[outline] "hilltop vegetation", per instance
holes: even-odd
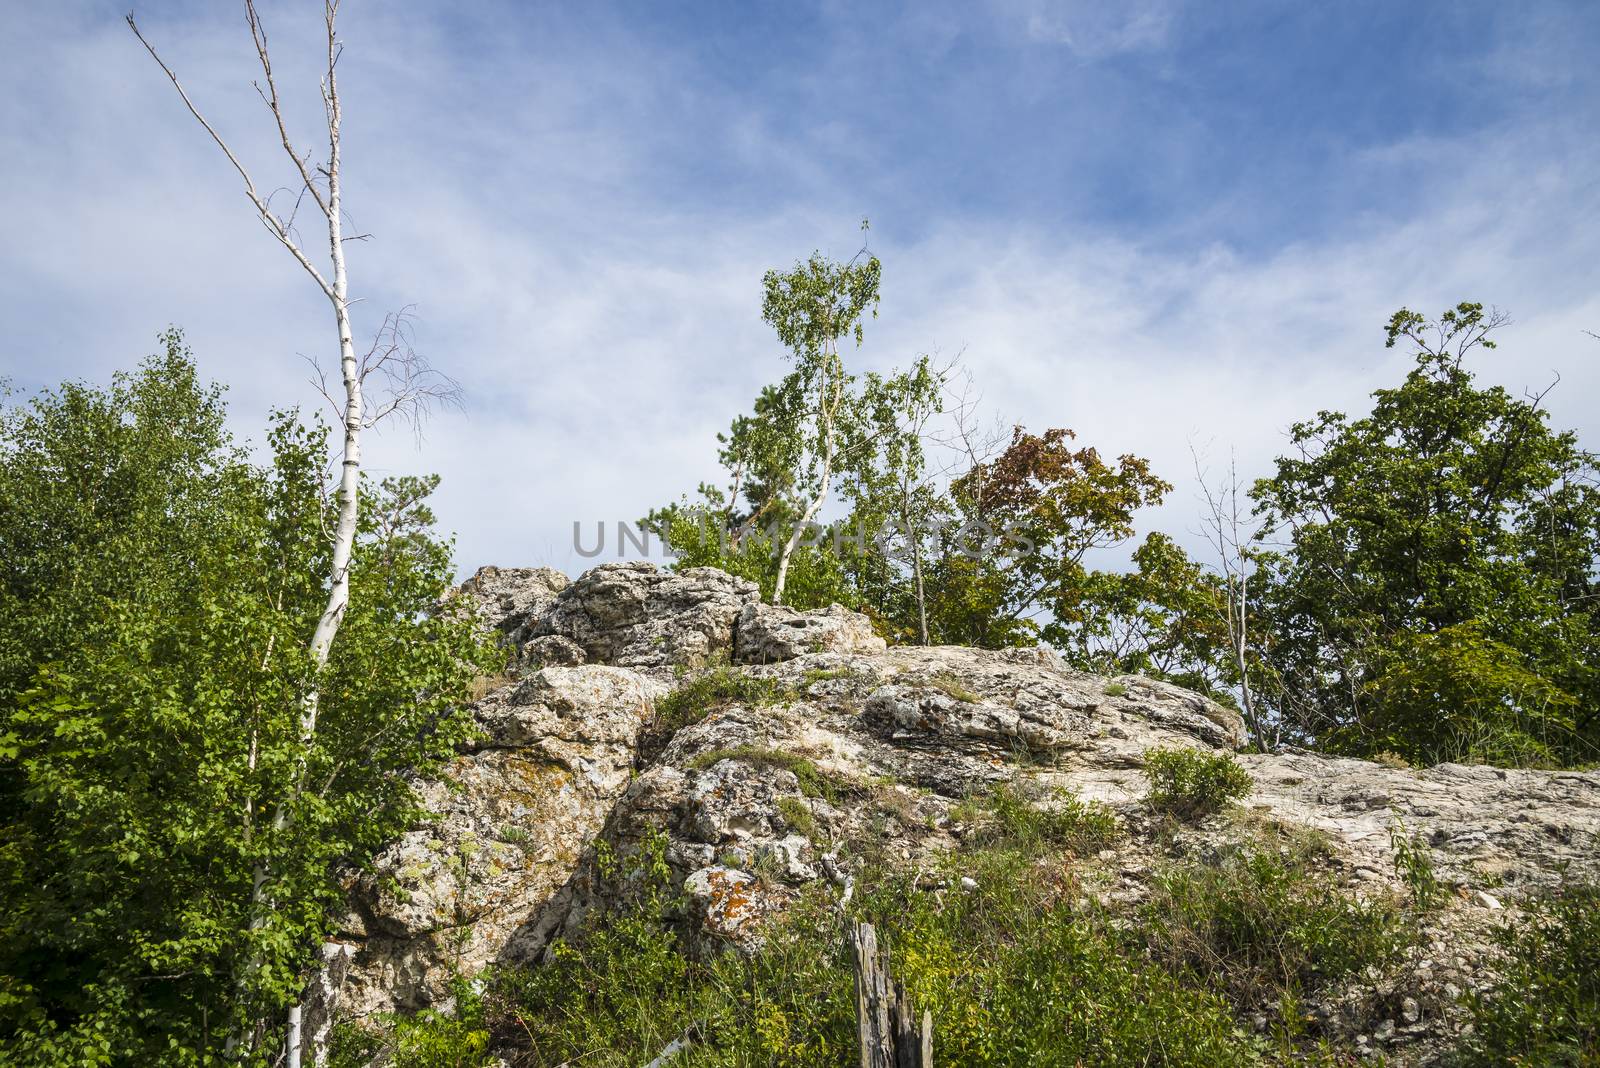
[[[1085,671],[1153,674],[1240,705],[1256,746],[1294,743],[1352,755],[1393,754],[1416,765],[1457,760],[1540,767],[1587,766],[1600,758],[1600,507],[1595,458],[1570,431],[1551,429],[1542,400],[1478,385],[1466,361],[1494,356],[1502,317],[1466,302],[1432,320],[1403,308],[1386,325],[1386,345],[1409,349],[1415,362],[1400,384],[1375,392],[1371,412],[1358,418],[1327,410],[1291,428],[1287,453],[1254,486],[1212,486],[1214,562],[1191,559],[1169,532],[1153,531],[1131,546],[1128,570],[1098,570],[1087,564],[1093,551],[1132,542],[1138,510],[1161,501],[1173,488],[1136,455],[1109,460],[1062,428],[984,438],[964,395],[927,358],[892,376],[850,374],[836,340],[862,340],[862,309],[874,306],[879,273],[813,259],[786,275],[768,275],[770,320],[775,287],[831,344],[779,330],[795,368],[721,436],[725,480],[651,513],[647,522],[680,555],[678,567],[713,565],[758,582],[768,596],[805,609],[835,602],[866,612],[892,641],[1001,647],[1046,642]],[[819,523],[812,504],[832,492],[844,513]],[[930,457],[938,450],[952,470],[940,478]]]
[[[162,354],[103,388],[73,383],[6,407],[0,428],[0,876],[8,906],[0,927],[0,1046],[15,1063],[218,1063],[241,1030],[265,1058],[277,1020],[299,1000],[350,879],[388,839],[425,818],[408,783],[441,767],[475,731],[467,708],[505,659],[465,615],[442,609],[454,565],[425,505],[434,479],[386,479],[363,495],[350,579],[356,593],[326,666],[300,655],[323,607],[333,509],[326,427],[276,413],[259,462],[226,435],[220,391],[200,382],[175,333]],[[985,450],[943,371],[925,359],[897,375],[852,375],[842,349],[862,341],[881,275],[874,258],[838,265],[817,258],[766,278],[765,309],[794,367],[723,438],[727,484],[652,512],[649,523],[681,554],[677,567],[718,566],[799,609],[837,603],[863,612],[891,644],[1048,645],[1081,670],[1170,680],[1240,709],[1254,749],[1289,744],[1419,766],[1450,760],[1539,767],[1591,767],[1597,756],[1600,522],[1594,459],[1533,400],[1477,384],[1466,360],[1492,353],[1497,319],[1466,303],[1430,322],[1404,309],[1388,325],[1388,343],[1411,348],[1414,367],[1358,418],[1326,411],[1295,427],[1272,475],[1247,488],[1247,531],[1219,526],[1220,566],[1190,558],[1169,534],[1145,532],[1124,572],[1090,567],[1091,551],[1132,541],[1137,512],[1172,489],[1142,458],[1106,459],[1065,430],[1014,431]],[[1305,872],[1263,856],[1226,869],[1224,882],[1174,871],[1166,900],[1182,917],[1140,914],[1133,929],[1053,905],[1002,865],[969,911],[906,889],[904,912],[871,897],[919,994],[939,1005],[949,1043],[971,1042],[972,1062],[1009,1063],[1047,1048],[1021,1024],[1046,1004],[1071,1004],[1077,1021],[1107,998],[1147,1014],[1115,1014],[1048,1049],[1119,1058],[1160,1032],[1178,1064],[1233,1044],[1241,990],[1294,999],[1344,964],[1266,960],[1246,943],[1195,974],[1206,940],[1283,918],[1250,919],[1230,894],[1255,879],[1273,908],[1288,907]],[[634,917],[585,935],[550,975],[582,972],[594,1028],[643,1010],[606,986],[624,951],[665,985],[687,982],[679,1002],[655,994],[660,1029],[715,1015],[754,1049],[809,1064],[842,1042],[841,962],[825,953],[795,972],[811,938],[804,909],[771,942],[777,956],[704,964]],[[447,1025],[472,1035],[517,1021],[549,1030],[553,1064],[599,1036],[568,1030],[575,1011],[549,977],[524,976]],[[1580,894],[1573,942],[1545,927],[1524,967],[1570,1001],[1564,1040],[1593,1046],[1589,992],[1570,956],[1591,953]],[[651,754],[709,709],[783,697],[735,672],[696,679],[664,706]],[[1239,786],[1222,770],[1171,764],[1167,790],[1201,789],[1208,810]],[[1485,998],[1476,1010],[1511,1035],[1515,1000]],[[1357,940],[1381,956],[1389,921],[1357,919]],[[966,678],[929,683],[955,705],[979,703]],[[954,440],[964,463],[942,474],[931,457]],[[315,739],[302,732],[308,693],[321,701]],[[1281,1038],[1266,1035],[1247,1047],[1269,1058]],[[819,523],[829,499],[843,514]]]

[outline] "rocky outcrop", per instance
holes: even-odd
[[[887,643],[872,630],[868,619],[836,604],[821,612],[805,612],[782,606],[751,602],[744,604],[737,621],[733,657],[740,663],[759,664],[790,660],[809,653],[826,652],[870,654],[884,651]]]
[[[563,636],[582,648],[588,661],[625,667],[656,668],[703,665],[718,657],[727,658],[732,648],[734,624],[744,606],[759,596],[755,584],[706,567],[675,573],[643,562],[608,564],[596,567],[566,588],[532,633]]]
[[[571,581],[564,573],[548,568],[502,568],[486,566],[481,568],[459,588],[458,595],[472,605],[487,625],[500,631],[514,649],[531,637],[531,625],[542,619]]]
[[[545,668],[487,697],[474,708],[484,737],[448,767],[442,779],[419,784],[419,794],[434,820],[394,841],[351,886],[352,907],[344,935],[359,946],[347,986],[347,1011],[360,1015],[379,1010],[422,1007],[440,997],[453,973],[471,974],[502,956],[512,936],[565,881],[632,775],[635,741],[664,686],[632,671],[601,665]]]
[[[452,969],[469,973],[495,960],[531,960],[619,892],[594,857],[597,840],[614,856],[664,837],[667,862],[690,907],[679,919],[691,942],[754,946],[766,920],[815,879],[847,885],[864,853],[930,872],[965,835],[960,802],[974,791],[1005,780],[1044,798],[1062,790],[1110,805],[1130,832],[1084,882],[1107,902],[1139,900],[1156,865],[1174,849],[1200,855],[1223,848],[1223,826],[1159,830],[1143,801],[1145,753],[1162,745],[1234,750],[1244,739],[1237,714],[1199,695],[1135,675],[1110,680],[1066,669],[1050,650],[885,647],[864,617],[837,607],[809,613],[760,605],[752,584],[706,568],[670,574],[645,563],[601,566],[564,588],[543,573],[484,570],[471,583],[489,621],[522,651],[507,678],[473,709],[485,736],[421,793],[437,818],[394,843],[352,887],[352,964],[347,1012],[422,1005],[441,997]],[[1398,827],[1423,836],[1456,902],[1431,936],[1445,947],[1394,1000],[1440,997],[1473,981],[1467,946],[1500,907],[1562,878],[1600,878],[1600,776],[1445,765],[1414,771],[1293,751],[1238,757],[1255,782],[1241,815],[1322,832],[1348,882],[1376,893],[1397,886],[1391,835]],[[744,674],[768,680],[771,700],[724,703],[704,710],[643,759],[637,745],[678,672],[731,659]]]

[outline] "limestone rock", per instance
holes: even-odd
[[[532,639],[522,644],[518,651],[519,662],[523,668],[536,670],[546,666],[575,666],[586,662],[587,655],[582,647],[570,639],[555,634],[547,634]]]
[[[806,653],[831,652],[847,654],[872,654],[886,650],[885,640],[875,634],[867,617],[836,604],[821,612],[809,612],[753,601],[745,604],[738,617],[735,634],[735,660],[744,663],[761,664],[791,660]]]
[[[1097,872],[1092,894],[1111,906],[1142,901],[1154,870],[1174,857],[1211,863],[1234,847],[1239,826],[1263,820],[1325,834],[1340,877],[1362,893],[1401,892],[1390,835],[1401,827],[1426,839],[1452,903],[1428,922],[1435,949],[1383,995],[1386,1015],[1404,1022],[1382,1038],[1386,1049],[1420,1047],[1458,993],[1483,982],[1477,968],[1492,955],[1488,928],[1514,913],[1523,894],[1567,880],[1600,878],[1600,774],[1506,770],[1450,764],[1414,771],[1299,751],[1238,755],[1254,786],[1237,812],[1173,832],[1145,804],[1144,754],[1158,746],[1233,751],[1244,741],[1238,715],[1202,696],[1140,675],[1108,679],[1068,669],[1049,649],[884,648],[861,617],[837,608],[814,614],[760,605],[755,585],[707,568],[671,574],[646,563],[602,565],[553,595],[559,581],[521,572],[479,572],[472,594],[494,605],[506,634],[520,634],[526,667],[473,708],[484,731],[439,782],[418,784],[435,821],[390,844],[370,874],[354,880],[346,940],[357,947],[345,1003],[357,1014],[436,1001],[453,963],[469,974],[493,961],[531,960],[630,891],[595,860],[597,840],[618,858],[658,848],[687,904],[677,921],[689,946],[758,946],[763,923],[818,879],[849,886],[864,850],[959,894],[960,878],[940,874],[939,860],[969,834],[961,799],[1001,781],[1043,807],[1065,793],[1108,805],[1129,832],[1121,842],[1080,861]],[[777,700],[719,703],[640,750],[641,729],[679,673],[732,655],[738,672],[770,681]],[[1355,1012],[1330,996],[1317,1011],[1321,1026],[1358,1031]]]
[[[684,887],[699,928],[708,935],[737,944],[748,944],[758,939],[762,923],[786,904],[787,895],[743,871],[718,865],[699,869],[685,878]]]
[[[755,584],[708,567],[670,573],[646,561],[600,565],[566,587],[537,629],[537,633],[563,636],[582,648],[590,662],[637,668],[669,668],[676,665],[699,666],[732,654],[734,624],[744,606],[760,594]]]
[[[634,671],[604,666],[550,667],[486,697],[474,709],[485,736],[448,767],[442,781],[418,783],[418,792],[434,820],[393,842],[351,887],[352,912],[344,935],[358,945],[345,996],[346,1012],[359,1016],[394,1008],[414,1009],[441,998],[453,966],[471,974],[500,957],[524,922],[539,911],[568,878],[632,775],[635,739],[664,687]]]
[[[486,624],[506,635],[509,643],[515,646],[526,640],[534,626],[571,581],[564,573],[548,568],[504,568],[486,566],[481,568],[459,588],[458,595],[472,603]]]

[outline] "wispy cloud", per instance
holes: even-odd
[[[1255,100],[1237,87],[1286,77],[1277,67],[1240,76],[1231,63],[1296,64],[1261,39],[1217,67],[1190,53],[1202,14],[1158,4],[916,8],[899,17],[842,9],[783,9],[794,25],[643,26],[643,10],[504,5],[461,15],[399,5],[348,9],[349,183],[357,224],[378,237],[353,253],[365,327],[404,303],[419,306],[419,347],[466,386],[467,412],[434,421],[419,454],[406,433],[385,434],[370,452],[379,471],[433,469],[445,475],[439,514],[459,535],[461,565],[543,563],[576,568],[571,522],[633,518],[715,474],[715,435],[783,365],[758,313],[760,272],[817,248],[852,253],[863,214],[885,265],[885,304],[858,359],[874,368],[961,349],[998,414],[1033,427],[1068,425],[1104,451],[1144,453],[1180,489],[1147,521],[1181,534],[1195,522],[1190,443],[1264,473],[1289,423],[1324,407],[1359,408],[1370,389],[1399,378],[1404,360],[1381,346],[1380,323],[1402,302],[1433,312],[1462,298],[1499,302],[1517,320],[1481,373],[1520,390],[1564,376],[1550,400],[1558,422],[1600,438],[1591,398],[1600,386],[1596,272],[1595,151],[1586,135],[1600,106],[1581,73],[1515,85],[1489,116],[1419,118],[1419,87],[1385,96],[1399,116],[1324,117],[1299,140],[1306,104]],[[229,174],[107,6],[19,8],[0,46],[0,190],[9,226],[0,254],[1,372],[27,386],[129,365],[168,321],[185,325],[205,372],[230,383],[239,428],[254,432],[267,405],[312,402],[297,354],[328,350],[327,309],[252,219]],[[274,153],[246,73],[249,40],[230,11],[158,4],[143,19],[195,91],[253,161]],[[267,12],[304,129],[314,129],[313,24],[298,5]],[[1523,61],[1510,52],[1477,55],[1464,76],[1476,86]],[[1136,75],[1085,59],[1159,55],[1163,69]],[[1061,46],[1024,41],[1031,25]]]
[[[1176,14],[1177,0],[1136,0],[1128,4],[1098,3],[1093,0],[1008,0],[999,6],[1001,11],[1020,20],[1029,39],[1064,46],[1084,58],[1094,59],[1125,53],[1157,50],[1167,45]]]

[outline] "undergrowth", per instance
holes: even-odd
[[[1147,801],[1153,809],[1184,819],[1192,820],[1218,811],[1248,795],[1253,784],[1248,772],[1228,753],[1208,753],[1195,748],[1157,748],[1145,752],[1145,774],[1149,784]]]
[[[701,722],[714,712],[737,704],[756,707],[785,699],[790,694],[776,680],[749,675],[726,664],[713,667],[692,676],[656,704],[654,718],[643,731],[639,746],[642,761],[647,763],[660,754],[678,731]]]
[[[933,1014],[939,1063],[985,1066],[1165,1065],[1206,1066],[1340,1062],[1330,1048],[1284,1024],[1276,1034],[1256,1035],[1240,1024],[1241,1005],[1264,1005],[1289,1022],[1296,1001],[1399,951],[1398,904],[1353,900],[1320,865],[1323,847],[1310,836],[1273,838],[1252,826],[1247,844],[1216,864],[1184,863],[1151,874],[1153,891],[1141,907],[1116,911],[1095,901],[1095,854],[1118,842],[1120,825],[1108,809],[1067,795],[1002,786],[964,801],[959,815],[970,827],[958,847],[929,870],[871,864],[859,873],[849,915],[873,922],[911,999]],[[465,1001],[465,1020],[433,1014],[399,1025],[415,1049],[463,1033],[492,1035],[488,1048],[515,1048],[512,1066],[635,1068],[687,1033],[694,1041],[672,1064],[683,1067],[844,1065],[856,1061],[853,983],[835,890],[820,880],[798,890],[790,908],[767,927],[758,953],[690,953],[682,940],[684,903],[673,887],[659,836],[623,860],[607,854],[607,878],[632,882],[613,910],[592,913],[581,930],[553,947],[547,964],[492,972],[480,1002]],[[767,760],[792,769],[804,758],[753,750],[706,754],[701,763],[730,758]],[[796,801],[782,815],[799,830],[806,807]],[[469,1060],[435,1062],[477,1068],[480,1045],[467,1045]]]
[[[1523,920],[1503,926],[1496,934],[1507,961],[1491,989],[1469,995],[1467,1002],[1474,1030],[1457,1054],[1456,1063],[1474,1068],[1493,1065],[1590,1066],[1600,1064],[1600,885],[1571,886],[1558,894],[1529,902]]]
[[[954,810],[953,816],[976,825],[966,839],[967,850],[999,850],[1033,857],[1052,850],[1063,851],[1082,856],[1112,845],[1122,833],[1114,812],[1102,805],[1084,802],[1066,791],[1054,791],[1033,795],[1014,784],[1000,784],[988,792],[969,799]]]
[[[1183,865],[1160,874],[1141,915],[1153,956],[1180,974],[1187,974],[1210,988],[1223,990],[1242,1009],[1281,1009],[1370,966],[1384,967],[1395,961],[1405,944],[1403,917],[1396,903],[1384,897],[1363,902],[1348,894],[1332,875],[1319,871],[1307,856],[1292,851],[1246,846],[1215,865]]]

